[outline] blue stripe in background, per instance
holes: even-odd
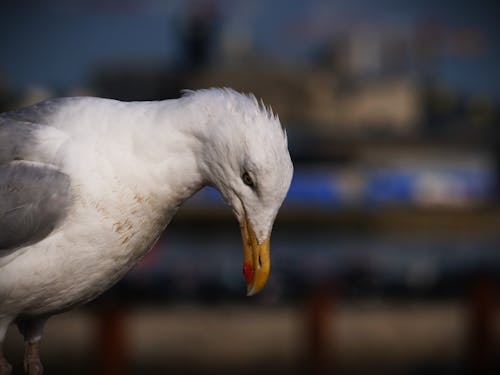
[[[292,183],[284,204],[286,206],[304,206],[333,208],[345,206],[352,206],[367,208],[388,205],[419,205],[419,189],[422,189],[423,183],[431,181],[433,186],[440,191],[443,196],[453,196],[458,204],[465,204],[469,202],[483,202],[492,199],[494,193],[495,175],[493,171],[487,169],[469,168],[430,169],[418,168],[411,169],[389,168],[379,168],[360,172],[357,181],[361,181],[361,187],[350,186],[346,174],[333,168],[315,169],[300,168],[296,169]],[[219,193],[213,188],[205,188],[196,195],[193,204],[198,205],[209,205],[220,204],[222,200]]]

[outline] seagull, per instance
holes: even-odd
[[[207,184],[215,187],[232,210],[240,225],[244,252],[243,271],[249,296],[264,288],[270,272],[270,235],[275,218],[291,183],[293,167],[288,149],[286,132],[275,114],[252,94],[242,94],[226,87],[183,92],[181,98],[161,101],[126,102],[94,97],[76,97],[51,99],[26,108],[0,114],[0,375],[10,374],[12,368],[3,355],[2,344],[9,326],[16,323],[25,341],[24,366],[26,375],[40,375],[44,372],[38,350],[45,322],[51,316],[68,310],[94,299],[116,283],[148,253],[183,202]]]

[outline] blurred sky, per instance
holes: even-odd
[[[221,36],[238,33],[252,41],[253,52],[260,58],[288,64],[306,64],[312,60],[315,51],[321,44],[353,29],[385,28],[388,32],[399,33],[404,37],[427,27],[439,27],[442,33],[458,28],[480,33],[476,47],[481,53],[468,53],[458,57],[446,48],[435,57],[432,73],[451,86],[466,93],[483,94],[500,100],[500,67],[500,42],[498,38],[497,7],[494,1],[370,0],[333,1],[317,0],[194,1],[132,0],[70,0],[26,1],[3,0],[0,5],[0,73],[11,89],[22,90],[35,84],[65,90],[71,87],[82,87],[90,79],[96,68],[103,64],[149,62],[171,66],[178,62],[180,45],[179,34],[189,13],[195,9],[213,9],[220,15],[218,29]]]

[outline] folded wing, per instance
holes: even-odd
[[[21,161],[14,161],[0,166],[0,257],[4,256],[19,248],[38,242],[50,234],[62,221],[66,216],[71,203],[70,184],[70,177],[54,167],[40,163]]]

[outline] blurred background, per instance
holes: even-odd
[[[92,95],[127,100],[154,100],[178,97],[181,89],[227,86],[262,97],[278,113],[287,130],[296,175],[275,225],[272,240],[272,273],[266,289],[257,297],[247,298],[241,269],[243,256],[238,224],[215,190],[207,188],[196,195],[179,212],[149,256],[113,289],[90,305],[49,320],[42,348],[47,373],[156,374],[160,373],[317,374],[413,374],[500,373],[500,316],[499,312],[500,238],[500,46],[497,6],[494,1],[388,0],[165,1],[159,0],[2,0],[0,7],[0,111],[6,111],[56,96]],[[12,327],[6,343],[7,356],[20,372],[22,360],[22,339]]]

